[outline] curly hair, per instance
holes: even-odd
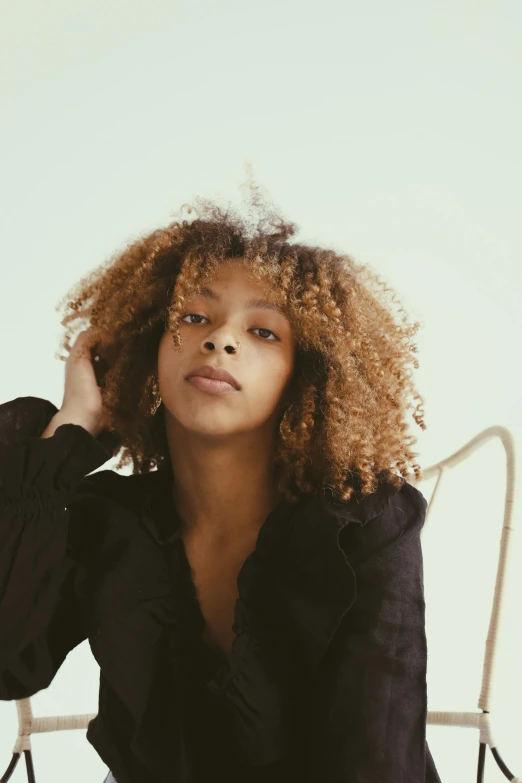
[[[107,417],[107,431],[116,434],[120,456],[116,471],[132,462],[132,473],[147,473],[154,469],[171,470],[162,403],[158,407],[155,369],[160,339],[168,327],[177,351],[181,345],[179,326],[186,300],[193,297],[213,276],[221,262],[242,257],[254,279],[263,284],[269,298],[283,308],[295,334],[296,348],[290,400],[280,419],[275,460],[279,468],[279,492],[291,503],[308,492],[327,491],[343,503],[355,494],[370,495],[383,479],[397,488],[414,473],[417,482],[423,474],[410,447],[418,440],[408,433],[407,410],[417,400],[412,417],[423,430],[423,399],[411,381],[411,364],[418,369],[417,345],[411,341],[421,323],[410,324],[397,296],[374,271],[344,253],[290,241],[298,227],[285,219],[259,193],[259,186],[250,181],[248,213],[245,217],[229,205],[198,197],[194,205],[183,204],[172,222],[134,241],[84,277],[59,301],[56,311],[66,304],[67,312],[60,322],[66,331],[59,348],[69,353],[72,330],[90,328],[89,345],[97,361],[94,365]],[[183,216],[183,210],[197,215],[190,220]],[[394,313],[393,304],[398,304],[399,319]],[[68,354],[54,356],[65,362]]]

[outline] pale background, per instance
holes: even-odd
[[[0,327],[2,335],[1,401],[31,394],[61,405],[64,364],[53,358],[61,331],[54,306],[73,282],[136,237],[168,222],[180,205],[198,195],[227,198],[238,204],[246,161],[279,207],[302,228],[298,240],[331,246],[373,266],[394,287],[413,318],[420,321],[417,384],[426,401],[426,433],[411,422],[423,468],[454,452],[486,427],[500,423],[513,431],[519,453],[522,446],[521,381],[522,288],[520,219],[522,168],[521,151],[522,6],[518,0],[443,1],[265,0],[261,2],[63,0],[4,2],[0,27],[3,119],[0,128],[2,163]],[[428,698],[429,710],[476,710],[497,562],[505,485],[505,456],[498,440],[490,443],[449,476],[437,509],[423,533],[429,659]],[[493,714],[499,751],[513,772],[521,776],[522,633],[520,627],[521,506],[518,502],[498,657],[499,677]],[[32,742],[38,783],[101,783],[107,771],[81,731],[36,736]],[[35,714],[97,712],[98,670],[86,642],[69,656],[50,688],[31,699]],[[478,731],[428,725],[427,739],[444,783],[476,779]],[[7,768],[16,734],[15,703],[0,703],[0,774]],[[488,750],[485,781],[505,781]],[[26,781],[23,761],[12,780]],[[433,481],[419,487],[429,498]]]

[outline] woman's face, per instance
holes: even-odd
[[[252,300],[264,300],[267,293],[259,283],[249,280],[242,259],[233,259],[222,265],[207,288],[211,292],[186,300],[181,317],[180,328],[182,347],[178,353],[174,350],[171,333],[167,328],[160,341],[158,353],[157,376],[166,419],[171,416],[183,429],[207,436],[233,435],[266,427],[275,427],[288,401],[285,393],[293,374],[295,349],[294,338],[290,323],[282,313],[253,306]],[[190,372],[204,364],[225,370],[233,376],[240,386],[239,390],[213,393],[198,387],[185,378]]]

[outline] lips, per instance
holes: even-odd
[[[236,393],[237,391],[232,385],[227,382],[221,380],[217,380],[197,375],[195,375],[187,379],[187,383],[188,383],[202,391],[214,394],[232,393]]]
[[[227,371],[221,368],[213,367],[210,365],[201,365],[190,372],[186,377],[187,380],[192,377],[197,376],[217,381],[223,381],[231,385],[234,389],[239,390],[241,387],[237,380]]]

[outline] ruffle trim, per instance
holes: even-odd
[[[355,498],[346,503],[337,502],[327,495],[308,496],[293,504],[283,501],[270,512],[259,532],[255,548],[247,557],[238,576],[238,599],[236,603],[233,629],[236,635],[231,651],[207,686],[212,693],[226,703],[231,711],[235,745],[242,761],[254,766],[269,764],[282,760],[289,746],[293,723],[291,694],[319,665],[343,617],[353,604],[357,593],[355,573],[338,541],[341,532],[348,523],[364,525],[383,510],[397,489],[384,480],[373,495]],[[195,602],[196,592],[190,576],[180,571],[181,553],[180,522],[171,499],[169,476],[156,471],[146,477],[148,486],[141,508],[141,524],[162,549],[173,566],[174,593],[183,597],[182,601]],[[179,622],[171,631],[182,636],[185,631],[200,635],[204,627],[204,619],[197,606],[190,620],[178,600]]]

